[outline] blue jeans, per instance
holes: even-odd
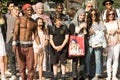
[[[102,51],[102,47],[96,48],[89,47],[86,57],[86,69],[88,76],[90,73],[90,66],[92,54],[95,53],[95,61],[96,67],[95,74],[99,74],[97,75],[101,74],[101,65],[102,67],[101,62],[101,57]],[[94,53],[93,51],[94,49]]]

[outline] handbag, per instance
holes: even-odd
[[[70,38],[69,43],[68,52],[68,56],[69,58],[74,57],[84,56],[85,54],[85,48],[84,44],[85,46],[84,41],[84,35],[78,36],[74,35],[70,35],[70,36],[69,40]]]

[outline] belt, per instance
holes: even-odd
[[[32,47],[34,45],[32,44],[22,44],[18,43],[18,46],[25,48]]]

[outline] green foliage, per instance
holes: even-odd
[[[97,2],[96,6],[98,10],[103,11],[105,8],[106,7],[102,5],[102,4],[104,0],[97,0]],[[116,8],[120,8],[120,1],[118,0],[113,0],[114,2],[113,7]]]
[[[8,0],[2,0],[2,5],[3,5],[2,9],[2,13],[6,13],[7,11],[7,4]]]

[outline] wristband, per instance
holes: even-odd
[[[39,45],[39,48],[42,48],[42,45]]]
[[[12,45],[17,45],[17,43],[18,42],[14,41],[13,40]]]

